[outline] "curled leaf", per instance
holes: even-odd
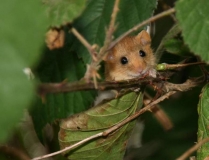
[[[65,35],[63,30],[51,29],[46,33],[46,41],[45,39],[48,48],[51,50],[63,47],[64,43]]]
[[[60,125],[59,140],[61,148],[65,148],[66,147],[82,140],[88,137],[103,131],[108,128],[109,128],[122,121],[131,115],[135,113],[139,105],[142,105],[142,92],[131,92],[121,97],[102,104],[100,104],[86,111],[79,114],[74,115],[62,121]],[[87,160],[97,159],[102,160],[110,159],[119,160],[123,158],[125,151],[127,139],[128,139],[134,126],[135,122],[136,121],[132,121],[122,127],[110,135],[93,140],[69,152],[65,153],[69,159],[80,160],[84,159]]]

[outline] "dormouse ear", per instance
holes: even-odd
[[[151,43],[151,38],[149,34],[144,30],[142,30],[135,38],[143,45],[150,45]]]
[[[109,51],[103,58],[104,61],[109,62],[113,61],[114,59],[114,55],[112,51]]]

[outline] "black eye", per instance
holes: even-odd
[[[140,56],[142,57],[146,56],[146,53],[142,50],[140,50],[139,53]]]
[[[128,63],[128,59],[126,57],[122,57],[121,60],[121,64],[123,64],[123,65]]]

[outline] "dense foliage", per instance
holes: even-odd
[[[45,145],[49,152],[59,150],[58,140],[59,120],[88,109],[92,106],[94,100],[96,95],[96,91],[81,91],[66,93],[61,92],[57,94],[37,95],[37,86],[42,83],[61,83],[78,81],[84,76],[86,69],[86,65],[92,61],[89,52],[74,35],[70,31],[71,27],[75,27],[82,36],[91,44],[97,44],[98,48],[103,47],[106,31],[109,25],[114,4],[114,0],[64,0],[56,1],[52,0],[32,1],[23,0],[19,1],[15,0],[12,1],[5,1],[0,6],[1,16],[0,41],[0,103],[0,142],[17,148],[31,157],[39,156],[41,154],[47,154],[47,152],[40,152],[32,151],[27,146],[34,145],[29,143],[35,143],[39,146]],[[162,18],[156,21],[151,25],[155,30],[152,35],[152,46],[155,52],[159,46],[164,47],[159,54],[155,55],[160,57],[159,62],[163,62],[175,64],[185,60],[188,62],[196,62],[196,54],[206,63],[209,59],[208,53],[209,31],[209,21],[208,14],[209,2],[202,0],[197,3],[195,0],[162,1],[150,0],[121,0],[117,17],[116,22],[117,27],[114,33],[113,38],[115,39],[125,32],[141,22],[171,7],[175,7],[176,13]],[[198,121],[197,105],[200,97],[199,108],[199,114],[205,118],[199,120],[199,124],[203,129],[208,117],[208,113],[206,107],[208,96],[207,91],[209,86],[206,85],[201,96],[199,97],[202,85],[188,92],[179,92],[172,97],[160,104],[170,118],[174,125],[173,129],[169,131],[165,131],[153,117],[151,113],[143,114],[141,117],[144,123],[144,129],[142,137],[142,147],[132,153],[138,159],[153,159],[157,160],[177,158],[197,141]],[[65,40],[63,47],[51,50],[44,44],[45,34],[50,27],[58,31],[63,31]],[[185,68],[178,71],[168,80],[173,83],[183,83],[187,78],[201,76],[202,73],[199,66],[194,66]],[[0,159],[11,159],[10,152],[6,152],[2,146],[0,149]],[[169,36],[171,27],[177,23],[179,27],[179,32],[175,32],[174,36]],[[200,128],[204,136],[199,139],[207,137],[208,129],[204,130]],[[65,159],[60,155],[54,158],[61,159]],[[103,67],[99,72],[103,77]],[[31,114],[32,120],[25,115]],[[204,156],[209,154],[204,149]],[[150,91],[150,95],[154,95],[154,91]],[[162,39],[165,36],[170,37]],[[29,121],[34,123],[28,124]]]

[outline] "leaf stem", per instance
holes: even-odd
[[[158,70],[166,70],[180,68],[194,65],[198,65],[207,64],[204,62],[195,62],[193,63],[179,64],[165,64],[167,63],[158,64],[156,68]]]

